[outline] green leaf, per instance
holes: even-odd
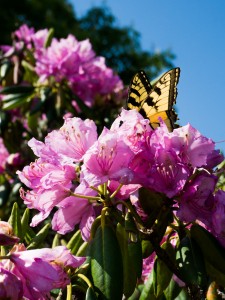
[[[140,285],[136,288],[135,287],[134,293],[127,299],[130,300],[139,300],[143,287],[144,286]]]
[[[142,250],[141,241],[138,236],[137,241],[134,241],[136,242],[130,240],[128,244],[128,250],[129,256],[131,261],[134,266],[134,268],[137,278],[141,278],[142,272]]]
[[[192,238],[193,238],[200,248],[203,254],[205,261],[212,265],[212,266],[220,272],[224,274],[225,274],[225,260],[224,249],[219,243],[213,235],[206,230],[206,229],[199,225],[196,224],[191,227],[190,232]]]
[[[36,234],[29,225],[26,232],[26,233],[24,237],[25,242],[28,244],[30,244],[33,239],[36,235]]]
[[[145,258],[149,257],[154,251],[154,249],[151,242],[148,240],[142,240],[141,244],[142,246],[142,257]]]
[[[99,290],[100,299],[117,300],[121,300],[123,292],[123,271],[122,258],[120,249],[115,233],[113,229],[110,225],[106,225],[98,228],[94,238],[91,242],[89,251],[91,259],[91,272],[93,280],[95,287]]]
[[[55,29],[51,28],[48,30],[48,34],[44,44],[44,48],[47,48],[51,45],[52,39],[54,35],[54,30]]]
[[[140,278],[142,274],[142,248],[138,230],[135,222],[131,213],[127,211],[125,218],[125,229],[128,233],[128,252],[131,263],[132,265],[133,263],[134,268],[137,278]]]
[[[154,264],[153,273],[153,281],[154,293],[156,297],[157,298],[162,295],[165,289],[166,289],[170,282],[173,274],[172,272],[167,266],[164,261],[160,259],[157,257]],[[170,258],[172,262],[176,263],[175,262],[175,251],[172,245],[168,242],[167,242],[162,245],[162,247],[166,252]]]
[[[157,300],[157,298],[155,297],[153,285],[153,273],[152,271],[149,275],[148,279],[147,280],[144,285],[144,287],[141,293],[140,299],[138,300]]]
[[[24,94],[12,94],[5,96],[2,100],[3,103],[2,108],[6,110],[13,109],[19,107],[25,103],[30,101],[30,95]]]
[[[194,284],[197,286],[206,287],[207,283],[207,277],[205,267],[204,259],[201,250],[193,239],[187,236],[180,241],[180,243],[177,248],[176,257],[177,264],[183,281],[189,284]]]
[[[48,234],[50,226],[49,222],[48,224],[45,225],[37,234],[32,240],[30,244],[27,247],[27,249],[34,249],[39,248],[46,238]]]
[[[93,289],[94,288],[88,287],[86,294],[85,300],[97,300],[97,297]]]
[[[52,244],[52,248],[57,247],[55,246],[60,246],[61,245],[60,240],[60,234],[56,233],[53,239]]]
[[[132,295],[136,286],[137,280],[137,271],[136,271],[133,259],[134,258],[130,255],[128,246],[129,242],[128,238],[128,234],[124,227],[119,223],[117,225],[116,234],[119,244],[121,250],[123,265],[123,292],[126,297],[128,297]]]
[[[206,262],[206,269],[209,276],[211,280],[213,280],[220,285],[224,287],[225,287],[225,274],[221,272],[207,261]]]
[[[73,236],[71,238],[67,244],[67,248],[71,250],[72,254],[76,255],[78,250],[83,243],[83,241],[80,230],[77,230]]]
[[[8,95],[9,94],[29,94],[33,93],[33,92],[35,88],[32,86],[27,86],[16,85],[12,86],[8,86],[1,89],[0,94]]]
[[[21,222],[23,237],[24,238],[28,230],[29,226],[30,215],[30,211],[27,207],[24,212],[22,217]]]
[[[150,225],[154,223],[160,211],[163,204],[163,200],[165,200],[165,196],[159,193],[151,191],[147,189],[143,188],[139,189],[139,198],[141,205],[144,210],[148,215],[148,221]]]
[[[21,238],[23,237],[23,235],[21,221],[19,208],[17,203],[15,202],[12,208],[11,214],[9,219],[8,221],[11,225],[13,229],[14,234],[18,237]]]
[[[5,78],[12,68],[12,63],[10,61],[7,61],[3,62],[0,66],[0,78],[1,80]]]
[[[81,256],[86,256],[87,251],[89,243],[88,245],[88,242],[83,242],[79,248],[76,253],[76,256],[83,257]]]
[[[180,287],[179,286],[172,278],[168,286],[164,292],[164,294],[166,298],[166,300],[190,300],[190,299],[186,292]]]

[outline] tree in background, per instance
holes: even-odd
[[[71,5],[67,0],[49,0],[45,1],[31,0],[22,0],[19,4],[16,0],[10,1],[3,0],[0,4],[1,34],[0,39],[0,44],[6,44],[11,42],[10,39],[11,32],[15,31],[20,25],[25,23],[36,29],[47,28],[54,28],[54,35],[59,38],[66,37],[69,33],[75,35],[79,40],[89,38],[97,55],[105,56],[107,65],[112,68],[118,73],[125,84],[129,83],[131,78],[136,71],[140,69],[145,69],[148,75],[152,78],[156,77],[163,69],[172,67],[172,61],[175,55],[169,50],[165,50],[160,53],[155,53],[151,51],[145,51],[141,48],[140,39],[140,35],[137,31],[130,27],[119,27],[116,22],[115,18],[106,6],[91,8],[85,15],[80,18],[77,17]]]

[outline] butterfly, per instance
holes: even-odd
[[[173,107],[176,102],[177,90],[177,85],[179,80],[180,72],[180,68],[175,68],[170,70],[164,74],[152,85],[149,80],[145,72],[142,70],[135,74],[131,81],[129,88],[127,104],[127,109],[135,109],[141,113],[143,117],[149,119],[150,123],[150,126],[154,129],[160,125],[159,117],[164,121],[167,126],[169,131],[171,131],[179,125],[175,124],[177,120],[177,115]]]

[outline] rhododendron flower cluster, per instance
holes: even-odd
[[[122,89],[122,83],[118,76],[114,75],[112,69],[106,67],[104,57],[96,57],[89,40],[78,42],[74,36],[70,35],[65,39],[59,39],[61,40],[54,39],[49,47],[37,55],[36,70],[37,74],[40,76],[39,81],[44,82],[47,78],[54,77],[57,83],[66,80],[67,80],[73,92],[83,100],[84,100],[87,105],[91,105],[96,95],[106,95],[112,92],[117,92]]]
[[[66,269],[71,268],[77,269],[76,268],[83,264],[86,259],[85,257],[74,257],[65,246],[58,246],[52,249],[46,248],[31,250],[27,250],[23,244],[17,244],[20,239],[12,235],[12,228],[9,223],[1,221],[0,224],[0,244],[8,246],[10,245],[14,245],[7,255],[1,257],[0,266],[0,272],[1,276],[0,285],[0,299],[14,299],[12,300],[28,299],[36,300],[47,299],[50,295],[50,291],[56,288],[64,288],[70,283],[70,279]]]
[[[33,139],[28,144],[39,158],[28,166],[18,173],[20,180],[28,186],[32,191],[21,190],[21,195],[28,207],[37,209],[40,213],[34,217],[31,224],[34,226],[47,217],[55,206],[58,210],[54,215],[52,222],[53,229],[62,234],[72,230],[76,224],[79,224],[84,240],[89,238],[91,224],[101,210],[101,201],[98,197],[100,191],[105,189],[104,197],[109,196],[104,200],[114,203],[119,200],[128,198],[142,186],[153,191],[162,193],[174,202],[177,207],[177,214],[181,220],[188,222],[199,220],[209,227],[213,225],[212,211],[217,211],[217,202],[214,198],[214,191],[217,180],[216,176],[212,174],[212,169],[224,158],[214,148],[214,142],[203,136],[190,125],[178,128],[169,133],[166,126],[162,121],[160,127],[154,130],[149,126],[149,122],[145,119],[135,110],[128,111],[122,110],[121,115],[115,120],[110,129],[104,128],[98,138],[95,124],[89,120],[82,121],[78,118],[68,118],[60,129],[49,133],[43,143]],[[217,236],[219,236],[217,225]]]
[[[123,84],[119,77],[113,73],[113,70],[107,67],[105,63],[105,58],[97,56],[93,50],[91,44],[88,39],[83,41],[79,41],[72,35],[68,35],[68,37],[60,39],[53,38],[49,47],[44,47],[49,33],[47,29],[40,30],[36,32],[33,28],[30,28],[26,25],[22,25],[18,30],[13,33],[16,40],[15,47],[17,50],[22,49],[25,45],[29,50],[33,50],[34,56],[36,61],[34,66],[36,73],[39,77],[38,81],[41,83],[52,82],[52,80],[58,83],[67,83],[76,96],[80,97],[87,105],[91,106],[93,103],[95,98],[100,95],[102,96],[117,92],[123,89]],[[7,46],[9,47],[4,46],[2,49],[9,54],[13,51],[13,47]]]

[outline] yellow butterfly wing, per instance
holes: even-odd
[[[173,107],[176,101],[177,91],[177,85],[179,80],[180,70],[179,68],[175,68],[165,73],[153,86],[152,86],[145,72],[140,70],[133,78],[130,85],[129,90],[127,105],[128,109],[136,109],[142,114],[144,118],[148,118],[150,120],[150,124],[153,129],[159,126],[159,117],[164,120],[170,132],[176,127],[177,127],[175,123],[177,119],[177,115]]]

